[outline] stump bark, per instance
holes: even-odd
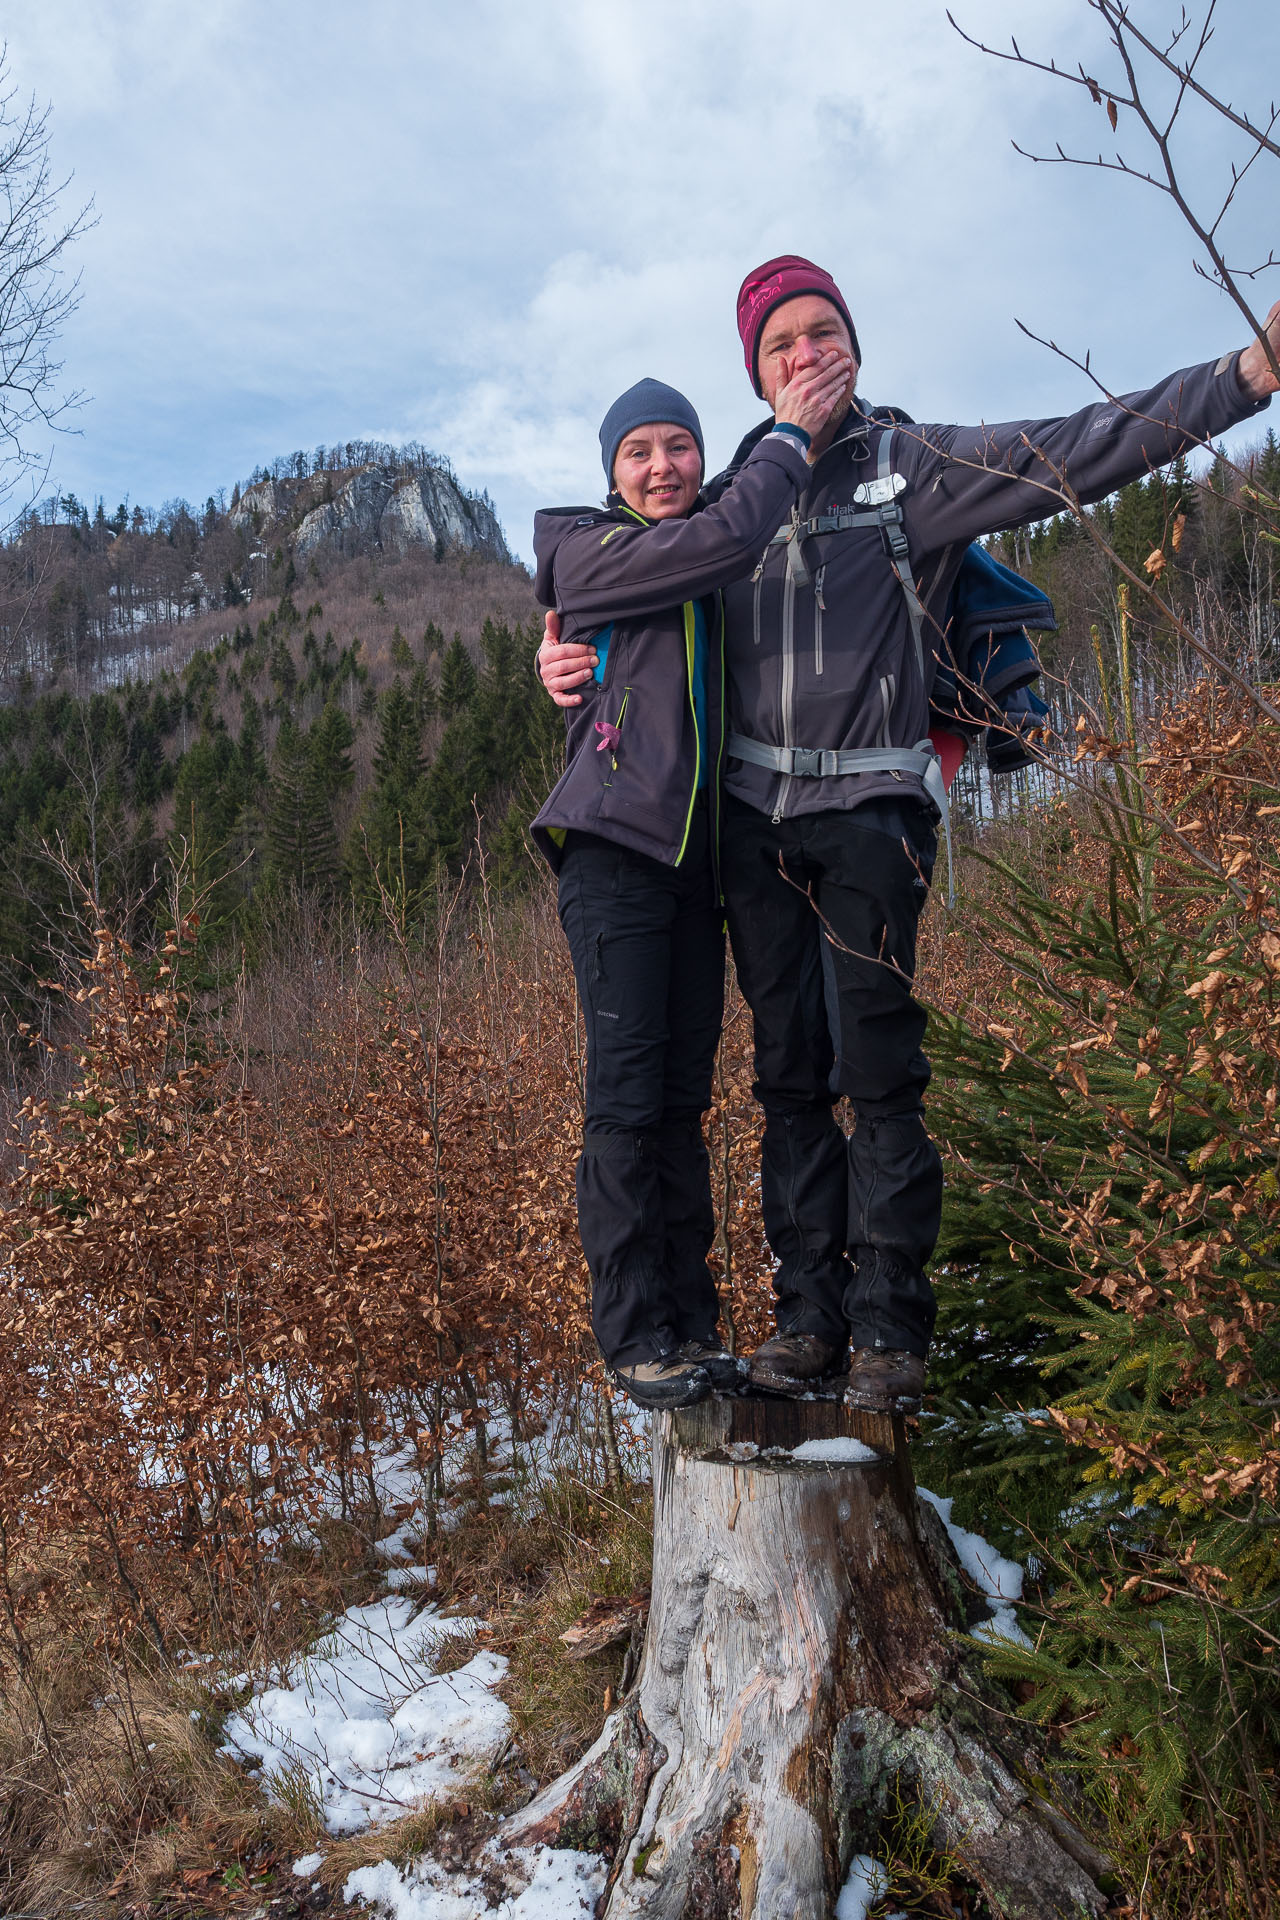
[[[587,1756],[504,1826],[504,1843],[592,1846],[612,1857],[604,1920],[829,1920],[854,1852],[875,1852],[881,1823],[904,1801],[928,1827],[935,1851],[954,1858],[1008,1920],[1072,1920],[1104,1908],[1096,1877],[1106,1864],[1032,1785],[1040,1761],[1030,1732],[995,1695],[959,1636],[966,1623],[966,1587],[940,1519],[916,1496],[901,1422],[847,1411],[835,1401],[720,1398],[654,1420],[655,1537],[651,1609],[636,1686]]]

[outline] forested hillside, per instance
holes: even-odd
[[[294,558],[311,495],[382,487],[386,469],[367,462],[335,489],[331,473],[296,475],[300,457],[198,520],[183,508],[112,523],[79,510],[24,526],[0,560],[10,588],[11,643],[0,715],[0,961],[9,1008],[31,1009],[34,980],[80,939],[66,873],[73,868],[97,904],[135,938],[146,938],[176,873],[192,909],[199,902],[205,948],[254,946],[256,932],[285,899],[320,914],[341,901],[376,912],[384,889],[411,913],[439,873],[456,872],[481,810],[508,851],[559,753],[560,716],[534,692],[535,611],[527,574],[507,559],[499,530],[468,549],[433,538],[384,546],[358,527],[347,552],[335,537]],[[39,558],[40,590],[20,605],[14,581]],[[269,508],[275,546],[265,555],[258,544]],[[415,499],[426,470],[406,461]],[[211,607],[201,578],[225,581]],[[118,629],[124,608],[133,610],[132,634]]]
[[[510,556],[490,500],[461,488],[446,459],[417,446],[358,441],[283,457],[197,508],[178,498],[157,511],[123,501],[109,514],[101,497],[92,509],[73,495],[55,495],[20,516],[0,556],[0,695],[61,680],[83,688],[102,678],[143,677],[187,651],[170,630],[212,614],[195,643],[207,643],[218,617],[257,598],[279,595],[302,567],[314,581],[322,564],[336,556],[398,556],[425,550],[437,563],[462,554],[509,564]]]

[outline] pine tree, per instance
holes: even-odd
[[[297,684],[297,672],[290,649],[283,637],[277,636],[273,641],[268,663],[270,678],[284,700],[288,700],[295,691]]]
[[[455,633],[454,638],[443,657],[439,697],[440,710],[446,720],[451,720],[468,705],[474,696],[478,683],[478,677],[472,660],[459,634]]]
[[[409,696],[420,728],[436,713],[438,704],[436,691],[425,665],[418,665],[414,669],[409,681]]]
[[[272,878],[300,891],[328,891],[338,869],[338,850],[330,803],[307,736],[303,735],[291,718],[286,718],[280,729],[273,760],[268,802],[267,833]]]
[[[374,781],[349,842],[348,861],[354,892],[367,908],[376,909],[384,889],[403,916],[411,913],[432,879],[436,855],[426,811],[420,720],[401,680],[397,676],[378,703],[379,738],[374,757]]]
[[[354,769],[350,751],[355,741],[355,731],[348,716],[336,702],[329,700],[309,731],[309,747],[317,777],[330,804],[353,784]]]
[[[558,717],[549,702],[539,700],[535,679],[534,650],[523,630],[487,619],[483,629],[484,667],[466,704],[453,710],[426,782],[427,800],[437,847],[445,860],[456,861],[473,830],[476,810],[492,814],[495,800],[504,816],[516,795],[526,816],[536,802],[530,784],[541,780],[549,737],[559,740]],[[440,706],[446,710],[443,680]],[[446,668],[454,653],[455,642],[446,658]]]
[[[374,755],[373,765],[379,792],[398,800],[404,800],[419,783],[422,775],[421,736],[412,705],[401,680],[397,676],[380,701],[379,724],[379,743]]]

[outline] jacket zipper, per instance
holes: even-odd
[[[683,609],[687,672],[687,688],[691,713],[693,720],[695,753],[693,779],[684,832],[675,863],[680,864],[687,849],[699,783],[701,745],[698,733],[696,704],[694,690],[696,639],[695,618],[693,602],[685,602]]]
[[[784,548],[783,559],[782,611],[782,672],[781,693],[783,746],[793,746],[795,677],[794,632],[795,584]],[[780,777],[779,793],[772,818],[773,825],[780,824],[789,798],[793,775],[785,774]]]
[[[821,676],[823,672],[823,618],[825,611],[824,587],[825,563],[816,573],[814,584],[815,596],[815,674]]]
[[[795,584],[788,546],[782,547],[783,563],[782,612],[782,745],[789,747],[794,746],[795,708],[795,661],[794,638]],[[781,823],[790,794],[793,775],[781,775],[779,792],[772,819],[774,826]],[[793,510],[793,526],[805,518],[811,480]]]

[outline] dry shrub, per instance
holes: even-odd
[[[387,1523],[374,1466],[384,1443],[413,1448],[431,1528],[447,1495],[446,1459],[470,1433],[473,1520],[432,1540],[443,1592],[480,1595],[512,1639],[513,1703],[545,1682],[545,1644],[601,1589],[598,1566],[577,1565],[575,1541],[605,1524],[587,1489],[534,1522],[489,1509],[496,1420],[525,1465],[528,1438],[556,1408],[580,1431],[583,1475],[629,1513],[611,1422],[577,1404],[593,1365],[571,1177],[580,1137],[581,1038],[570,969],[544,895],[498,910],[483,884],[448,901],[417,939],[361,937],[360,955],[299,940],[293,968],[242,987],[215,1020],[198,1015],[187,986],[197,967],[193,924],[179,926],[152,961],[139,958],[105,926],[69,1002],[81,1030],[65,1061],[69,1093],[47,1081],[18,1117],[18,1167],[4,1204],[0,1320],[0,1641],[4,1691],[24,1701],[50,1789],[69,1801],[63,1759],[74,1742],[45,1653],[65,1633],[123,1670],[170,1671],[185,1649],[248,1648],[248,1659],[276,1657],[359,1591]],[[554,1662],[567,1697],[514,1709],[540,1759],[572,1750],[595,1733],[608,1667]],[[746,1226],[753,1137],[743,1059],[730,1076],[731,1191],[744,1226],[732,1236],[735,1310],[744,1314],[760,1240]],[[133,1788],[101,1801],[102,1875],[138,1824]],[[642,1577],[648,1537],[628,1520],[627,1585]],[[52,1829],[39,1847],[64,1862],[69,1853]],[[27,1843],[0,1839],[14,1872]]]

